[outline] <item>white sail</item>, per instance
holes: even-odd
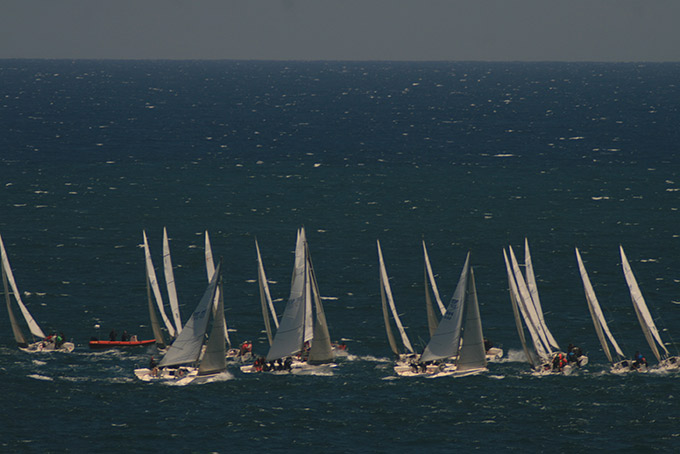
[[[262,312],[269,345],[271,346],[273,339],[273,332],[271,327],[270,316],[277,330],[279,326],[278,319],[271,296],[261,256],[258,242],[255,240],[257,254],[258,272],[258,280]]]
[[[425,272],[424,270],[426,307],[428,320],[428,325],[431,337],[434,333],[438,325],[438,317],[435,313],[430,294],[430,288],[435,298],[441,316],[443,316],[446,310],[441,300],[434,276],[431,266],[425,242],[422,242],[423,247],[425,267]]]
[[[657,347],[657,344],[664,352],[663,358],[669,356],[669,353],[662,341],[659,333],[640,290],[634,275],[621,245],[620,252],[623,270],[629,289],[634,308],[640,324],[647,341],[658,361],[662,361],[662,356]]]
[[[207,229],[205,232],[205,254],[206,270],[208,281],[211,281],[213,276],[214,276],[215,270],[212,251],[208,233]],[[217,307],[219,303],[220,291],[218,287],[213,304],[213,311],[217,311]],[[231,346],[230,338],[229,338],[227,325],[225,319],[224,326],[224,332],[223,336],[228,345]]]
[[[155,304],[153,300],[152,293],[149,280],[147,275],[146,283],[147,295],[148,308],[150,316],[152,330],[158,349],[165,349],[166,345],[164,337],[161,328],[160,323],[156,314]]]
[[[164,273],[171,312],[175,323],[176,332],[180,333],[182,329],[182,325],[174,277],[167,233],[165,226],[163,229],[163,253]]]
[[[10,266],[8,258],[1,235],[0,238],[0,249],[3,271],[14,295],[16,301],[27,324],[32,335],[38,338],[45,338],[45,335],[24,304],[22,300]],[[8,309],[10,308],[8,298]],[[19,329],[17,324],[15,328]]]
[[[414,353],[414,350],[402,324],[395,305],[385,266],[380,244],[378,240],[377,245],[379,260],[379,267],[381,287],[381,292],[385,322],[388,339],[393,351],[397,356],[401,353],[398,349],[391,330],[387,308],[388,305],[405,349],[410,353]]]
[[[528,348],[524,331],[522,320],[524,316],[520,314],[519,302],[520,298],[514,273],[508,259],[505,249],[503,249],[503,253],[504,257],[509,285],[509,290],[512,308],[517,330],[523,349],[528,360],[531,363],[532,367],[536,365],[533,357]]]
[[[193,364],[198,361],[201,351],[207,329],[209,317],[212,311],[212,306],[217,289],[217,285],[219,277],[220,264],[217,269],[196,308],[185,325],[182,331],[168,349],[168,351],[159,364],[159,367],[173,366]]]
[[[310,286],[313,298],[316,315],[313,332],[313,341],[310,349],[308,361],[309,364],[322,364],[331,362],[334,358],[330,336],[323,307],[316,277],[308,246],[305,242],[306,256]]]
[[[575,248],[576,255],[580,273],[582,280],[590,314],[599,340],[607,358],[612,363],[616,362],[613,357],[609,348],[609,342],[613,346],[617,355],[619,360],[623,359],[624,355],[609,329],[593,288],[582,260],[578,248]]]
[[[281,319],[272,344],[265,360],[271,361],[295,354],[303,349],[307,300],[307,294],[311,294],[308,281],[307,263],[303,239],[298,231],[295,253],[295,262],[290,294],[288,301]]]
[[[463,269],[453,296],[447,308],[446,312],[441,319],[437,329],[427,345],[420,359],[424,362],[457,356],[460,345],[460,341],[461,327],[463,319],[463,312],[466,302],[469,267],[469,259],[470,255],[468,252]]]
[[[541,304],[540,301],[529,247],[527,239],[525,237],[525,263],[526,283],[541,324],[546,337],[550,345],[553,349],[560,350],[558,345],[548,328],[545,322]]]
[[[542,361],[546,361],[550,358],[552,351],[539,318],[522,274],[513,251],[509,246],[510,260],[513,273],[513,278],[516,288],[518,297],[517,302],[525,323],[530,334],[537,354]]]
[[[470,268],[468,279],[467,294],[465,299],[466,309],[466,317],[463,331],[462,342],[456,363],[457,371],[485,368],[487,364],[482,327],[475,281],[473,269]]]
[[[155,298],[160,315],[171,337],[176,337],[175,328],[167,316],[165,310],[156,275],[149,248],[147,237],[145,231],[143,231],[143,236],[147,277]]]
[[[201,360],[198,371],[198,375],[207,375],[225,371],[227,366],[226,359],[226,352],[225,343],[223,339],[223,335],[225,320],[224,313],[223,290],[221,280],[219,277],[220,281],[218,288],[220,296],[217,309],[213,321],[213,326],[207,342],[205,351]]]
[[[304,335],[303,342],[311,342],[314,337],[314,324],[312,298],[312,288],[309,263],[306,258],[305,271],[306,275],[305,276],[305,312]],[[299,229],[298,234],[305,248],[305,254],[307,254],[307,242],[304,227]]]

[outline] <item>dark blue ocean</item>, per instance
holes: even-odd
[[[677,451],[680,441],[680,373],[611,375],[590,319],[574,253],[579,248],[612,331],[628,356],[638,349],[655,363],[637,322],[620,265],[618,247],[622,244],[668,348],[676,354],[680,329],[680,64],[248,62],[0,60],[0,229],[24,302],[45,331],[60,330],[77,345],[73,354],[30,354],[17,350],[4,308],[0,317],[0,376],[2,380],[0,452],[434,452],[507,450],[516,452]],[[223,258],[226,316],[234,343],[251,339],[258,354],[267,353],[258,293],[255,242],[257,238],[280,314],[288,296],[297,228],[305,225],[332,339],[345,342],[351,354],[328,376],[245,375],[233,366],[229,380],[181,387],[137,381],[132,370],[146,366],[154,350],[92,352],[86,347],[91,335],[105,337],[111,328],[150,338],[141,232],[146,229],[157,268],[161,265],[162,227],[168,228],[182,315],[187,318],[204,292],[203,231],[210,231],[214,256]],[[504,361],[490,364],[488,374],[457,379],[396,378],[383,326],[375,240],[380,239],[395,300],[411,338],[421,349],[427,340],[421,241],[425,240],[444,300],[451,297],[468,250],[474,268],[485,336],[506,350]],[[502,250],[511,244],[520,257],[525,236],[529,240],[546,320],[558,342],[579,344],[590,357],[590,365],[570,376],[532,376],[523,357],[512,314]]]

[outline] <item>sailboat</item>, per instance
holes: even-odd
[[[29,352],[50,352],[54,351],[65,352],[73,352],[75,345],[71,342],[64,342],[61,335],[54,334],[47,337],[38,324],[32,316],[23,302],[15,280],[1,236],[0,237],[0,249],[2,265],[2,275],[3,285],[7,309],[13,333],[18,346],[21,350]],[[16,302],[31,333],[33,342],[29,343],[26,338],[12,308],[12,304],[10,294],[13,295]]]
[[[522,275],[512,247],[508,247],[509,255],[504,248],[503,252],[509,284],[510,297],[518,333],[527,358],[536,372],[541,374],[550,373],[562,373],[567,374],[573,372],[573,366],[584,366],[588,361],[588,356],[578,353],[574,348],[573,361],[567,361],[567,354],[560,351],[559,346],[552,335],[545,322],[538,294],[528,243],[525,238],[525,269],[526,277]],[[532,340],[534,350],[530,351],[526,341],[522,320],[526,326]]]
[[[657,359],[658,363],[655,369],[660,370],[672,370],[680,368],[680,356],[671,356],[662,339],[640,290],[636,279],[630,266],[622,246],[620,246],[620,252],[623,270],[637,318],[650,348]]]
[[[231,361],[235,360],[244,361],[250,358],[250,351],[247,350],[247,346],[251,343],[247,342],[242,343],[241,349],[233,348],[229,335],[229,331],[225,319],[223,336],[227,346],[226,355],[227,359]],[[206,270],[208,281],[212,279],[215,269],[211,245],[208,232],[206,229],[205,234],[205,256]],[[216,295],[215,295],[214,308],[217,308],[218,301],[222,296],[219,288]]]
[[[429,258],[425,241],[422,242],[424,257],[424,278],[425,296],[428,326],[431,337],[438,327],[439,322],[438,318],[444,316],[446,309],[441,299],[434,276]],[[503,351],[501,348],[490,346],[487,347],[487,342],[485,339],[486,361],[497,361],[501,359],[503,355]],[[438,316],[430,294],[434,296],[440,315]]]
[[[404,368],[404,370],[411,370],[410,364],[416,362],[418,358],[397,312],[383,257],[379,240],[377,240],[377,247],[379,262],[379,276],[383,317],[387,336],[390,347],[395,356],[396,360],[395,371],[399,372],[398,368]],[[393,322],[399,334],[400,346],[397,342],[397,338],[394,335],[392,328]]]
[[[307,241],[304,228],[300,228],[297,234],[294,271],[291,286],[290,296],[266,357],[263,361],[257,361],[252,365],[240,367],[243,372],[251,372],[271,370],[270,365],[274,365],[274,370],[283,370],[298,373],[310,373],[322,367],[335,367],[333,363],[335,356],[330,340],[329,332]],[[276,367],[275,362],[281,367]]]
[[[187,384],[194,381],[204,381],[226,371],[226,348],[224,340],[224,313],[223,298],[219,298],[217,308],[213,311],[213,305],[218,289],[223,294],[222,284],[220,276],[221,262],[217,267],[203,295],[194,311],[181,332],[170,346],[157,367],[135,369],[135,376],[144,381],[153,381],[158,380],[175,381],[179,384]],[[211,313],[213,316],[213,326],[207,341],[205,340]]]
[[[596,296],[580,254],[578,248],[575,248],[576,256],[589,310],[595,329],[597,335],[603,350],[607,358],[611,364],[611,371],[615,373],[621,373],[631,371],[632,361],[627,359],[613,336],[609,328]],[[614,349],[613,354],[610,347]]]
[[[443,316],[420,357],[418,363],[409,370],[396,371],[401,375],[429,375],[434,377],[445,376],[459,377],[478,374],[488,370],[476,289],[473,271],[469,264],[470,253],[468,253],[454,294]]]

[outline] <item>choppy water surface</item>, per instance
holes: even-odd
[[[517,451],[672,450],[678,443],[677,374],[610,375],[590,320],[574,255],[578,246],[615,337],[629,355],[640,349],[651,359],[632,307],[617,255],[621,243],[670,350],[677,351],[673,336],[680,336],[678,104],[678,64],[590,64],[158,62],[34,61],[0,60],[0,169],[0,230],[26,304],[45,330],[61,330],[78,345],[73,355],[29,355],[15,349],[7,316],[0,317],[0,368],[6,386],[0,446],[11,452],[108,452],[120,445],[133,452],[171,450],[203,452],[261,449],[389,452],[511,449]],[[112,327],[150,337],[141,240],[146,228],[156,265],[160,265],[162,228],[168,226],[182,314],[188,317],[207,283],[203,266],[203,232],[209,229],[215,257],[223,257],[227,320],[235,342],[253,339],[257,353],[266,353],[256,279],[254,239],[258,238],[273,293],[282,312],[289,289],[296,227],[305,225],[333,339],[344,339],[351,353],[330,376],[243,375],[235,367],[217,383],[183,387],[140,383],[132,369],[146,365],[153,350],[92,352],[86,346],[91,335],[105,336]],[[424,238],[445,300],[452,294],[467,251],[471,251],[485,335],[510,354],[485,375],[458,379],[396,378],[382,324],[375,241],[380,238],[396,302],[412,340],[422,346],[427,339],[421,242]],[[591,356],[588,367],[569,377],[533,377],[523,361],[508,294],[502,247],[521,249],[525,237],[529,238],[546,320],[560,344],[577,343]]]

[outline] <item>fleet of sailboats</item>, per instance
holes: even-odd
[[[208,286],[187,323],[182,325],[167,232],[163,228],[163,272],[170,316],[167,312],[152,259],[147,236],[143,230],[147,300],[154,340],[139,341],[135,338],[127,343],[144,346],[155,342],[163,355],[160,363],[135,370],[135,376],[144,381],[171,381],[178,384],[203,383],[226,372],[229,359],[252,360],[242,349],[232,348],[224,312],[224,291],[221,279],[221,263],[215,266],[208,231],[205,232],[205,262]],[[380,291],[383,317],[388,343],[395,356],[394,371],[398,376],[455,377],[473,375],[487,371],[487,363],[502,357],[502,350],[485,347],[474,273],[468,252],[452,298],[446,307],[442,301],[425,242],[423,241],[425,301],[429,339],[421,352],[415,349],[397,310],[380,243],[377,240]],[[297,230],[294,264],[290,292],[283,314],[278,318],[269,287],[259,245],[256,239],[257,277],[264,330],[269,348],[267,355],[239,368],[244,372],[316,373],[334,367],[338,351],[333,346],[304,227]],[[537,374],[568,373],[587,364],[589,358],[571,345],[563,353],[547,325],[538,291],[528,241],[524,239],[524,264],[520,265],[512,247],[503,250],[511,304],[518,335],[526,357]],[[620,245],[621,264],[635,312],[646,340],[658,364],[648,369],[637,351],[634,359],[627,358],[610,330],[578,248],[575,253],[589,312],[600,344],[613,373],[654,370],[667,371],[680,369],[680,356],[671,355],[647,306],[624,251]],[[46,336],[23,302],[14,277],[3,241],[0,235],[1,268],[6,305],[14,338],[20,349],[31,352],[73,351],[74,345],[57,335]],[[27,325],[31,335],[31,341],[24,334],[21,324]],[[21,319],[15,315],[14,307],[19,307]],[[208,336],[209,319],[213,326]]]

